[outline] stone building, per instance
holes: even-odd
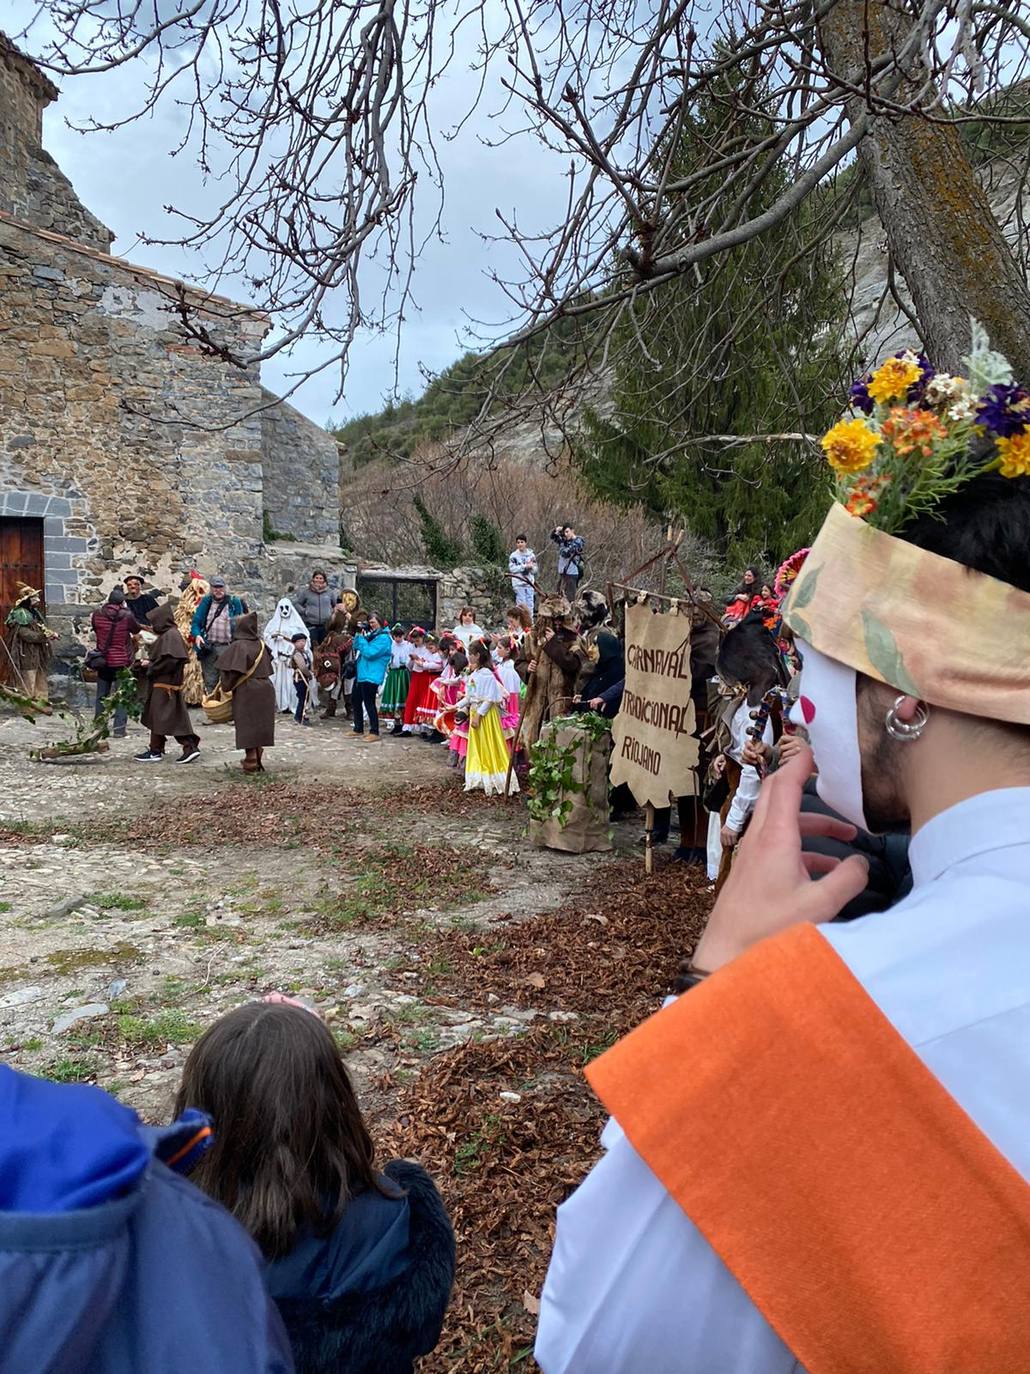
[[[213,340],[235,357],[255,353],[270,322],[254,310],[110,255],[111,233],[81,202],[41,143],[43,112],[58,92],[42,72],[0,34],[0,617],[7,615],[16,581],[44,587],[48,617],[62,632],[63,657],[75,657],[86,615],[126,573],[143,570],[162,591],[174,591],[185,569],[219,572],[266,611],[287,582],[307,578],[284,544],[268,544],[269,531],[302,543],[305,557],[333,567],[336,579],[348,581],[339,539],[340,456],[334,438],[262,387],[257,368],[240,369],[197,344],[181,326],[176,304],[187,299]]]

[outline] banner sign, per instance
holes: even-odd
[[[626,609],[625,689],[620,710],[613,723],[612,784],[627,783],[638,805],[669,806],[670,797],[685,795],[692,791],[691,769],[698,759],[698,742],[693,736],[695,717],[690,694],[690,617],[673,612],[654,614],[648,604],[636,604]]]

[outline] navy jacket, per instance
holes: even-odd
[[[279,1305],[291,1341],[297,1374],[411,1374],[414,1360],[432,1350],[438,1341],[454,1278],[455,1248],[452,1228],[440,1196],[428,1174],[418,1164],[397,1160],[385,1166],[386,1186],[396,1195],[391,1198],[370,1190],[350,1200],[339,1224],[327,1238],[303,1237],[288,1255],[269,1264],[265,1281]]]
[[[48,1083],[0,1065],[0,1374],[136,1374],[180,1370],[195,1374],[287,1374],[294,1368],[281,1320],[262,1283],[261,1262],[255,1246],[232,1216],[159,1161],[162,1150],[172,1159],[196,1132],[196,1125],[156,1132],[141,1126],[135,1114],[95,1087]]]

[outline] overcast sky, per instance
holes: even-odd
[[[480,134],[497,131],[487,100],[455,141],[439,145],[446,178],[445,243],[431,242],[418,264],[414,291],[420,310],[408,316],[401,339],[399,383],[401,393],[419,394],[425,384],[420,368],[439,372],[470,346],[462,341],[466,312],[479,319],[500,320],[508,313],[502,294],[485,276],[486,265],[504,266],[504,246],[484,244],[475,230],[496,233],[495,207],[537,214],[543,223],[559,217],[567,184],[561,179],[561,164],[528,135],[511,142],[501,152],[482,146]],[[206,186],[189,153],[169,156],[181,130],[182,112],[170,104],[153,117],[115,132],[83,135],[68,127],[92,116],[106,121],[130,108],[133,82],[141,81],[142,73],[127,67],[104,75],[64,79],[60,100],[49,107],[44,119],[44,144],[71,179],[80,198],[116,234],[112,252],[177,277],[191,278],[191,258],[181,249],[141,245],[136,236],[171,237],[180,232],[163,208],[168,201],[185,210],[210,203],[218,187]],[[318,424],[379,408],[393,385],[395,340],[391,337],[364,337],[354,346],[344,400],[332,409],[339,376],[333,368],[305,383],[292,400]],[[435,96],[441,130],[449,126],[465,107],[478,78],[459,61]],[[325,357],[315,340],[299,344],[291,358],[278,357],[264,364],[264,383],[281,393],[291,384],[286,374],[307,371]],[[8,0],[3,25],[15,35],[30,16],[33,0]],[[28,50],[40,40],[34,34],[20,43]]]

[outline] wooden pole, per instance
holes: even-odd
[[[648,802],[645,806],[645,873],[649,875],[653,873],[653,838],[655,811],[654,803]]]

